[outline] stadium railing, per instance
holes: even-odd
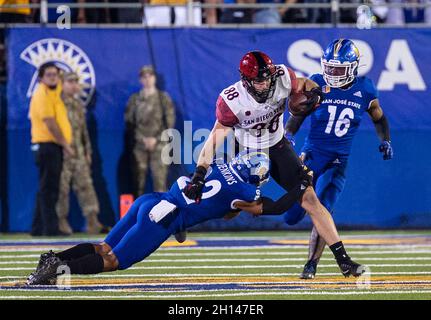
[[[24,4],[17,4],[1,5],[0,9],[5,8],[27,8],[39,10],[39,24],[48,24],[48,9],[55,9],[62,6],[66,6],[72,9],[142,9],[150,7],[186,7],[186,23],[180,27],[195,27],[196,25],[193,21],[193,10],[197,8],[201,10],[212,9],[231,9],[235,8],[252,9],[280,9],[284,8],[295,9],[331,9],[331,22],[322,24],[304,23],[259,24],[253,23],[229,24],[224,23],[212,24],[203,23],[198,26],[203,26],[216,28],[237,27],[250,28],[276,28],[318,26],[319,27],[348,27],[355,26],[358,24],[341,23],[340,18],[341,10],[350,9],[356,9],[359,15],[361,10],[371,9],[371,13],[373,17],[372,9],[381,8],[420,9],[426,9],[431,8],[431,0],[421,3],[373,3],[369,1],[361,1],[358,3],[342,3],[338,0],[331,0],[330,2],[310,3],[295,3],[291,4],[281,3],[204,3],[188,0],[185,5],[171,4],[118,3],[103,3],[99,2],[75,3],[50,3],[46,0],[41,0],[40,3]],[[404,23],[398,24],[395,26],[414,27],[418,27],[431,26],[431,21],[422,23]],[[141,26],[146,27],[145,19],[142,24],[118,23],[113,24],[114,27],[127,27],[131,25],[135,27]],[[373,24],[373,27],[393,27],[396,25],[384,23]],[[0,27],[5,27],[5,24],[0,23]],[[84,24],[73,23],[75,26]],[[153,25],[150,27],[158,27],[158,25]],[[88,25],[93,25],[95,24],[84,23]],[[168,27],[175,27],[173,24]],[[104,26],[109,23],[103,23]]]

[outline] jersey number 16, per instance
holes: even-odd
[[[354,114],[353,110],[349,108],[344,108],[346,109],[343,109],[338,118],[338,119],[335,124],[335,128],[334,132],[337,137],[341,137],[345,135],[347,133],[351,123],[350,120],[354,119]],[[337,106],[331,105],[328,106],[328,111],[330,115],[329,120],[327,126],[325,130],[325,133],[330,134],[334,125],[337,108]]]

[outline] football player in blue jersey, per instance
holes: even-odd
[[[321,58],[322,74],[314,74],[309,78],[320,86],[324,95],[319,107],[312,112],[291,115],[286,125],[286,135],[291,138],[296,133],[307,116],[311,117],[311,126],[300,156],[304,164],[313,171],[314,186],[318,197],[322,204],[331,212],[345,184],[345,172],[351,148],[352,141],[358,129],[364,114],[368,113],[374,123],[376,131],[381,143],[378,149],[383,155],[384,160],[392,159],[393,153],[388,122],[379,103],[377,90],[370,78],[358,76],[358,70],[360,54],[358,49],[352,41],[347,39],[338,39],[331,42],[324,52]],[[310,236],[309,253],[309,258],[299,278],[306,279],[313,279],[316,273],[317,265],[325,247],[325,242],[314,227]],[[284,216],[286,222],[291,225],[298,223],[304,217],[305,211],[296,203]]]
[[[64,251],[56,253],[51,251],[42,255],[35,272],[28,277],[27,285],[47,285],[56,283],[57,276],[68,270],[68,274],[93,274],[126,269],[147,257],[172,235],[204,221],[225,217],[232,218],[242,210],[257,216],[262,214],[262,202],[265,201],[271,208],[271,213],[282,214],[297,200],[298,196],[290,193],[273,202],[270,198],[260,197],[260,186],[269,179],[270,165],[268,156],[264,152],[247,150],[239,154],[228,163],[216,161],[208,168],[200,204],[186,197],[182,190],[191,179],[181,176],[167,193],[153,193],[139,197],[133,204],[124,218],[119,221],[101,244],[82,243]],[[334,224],[330,215],[322,212],[315,214],[310,214],[314,224],[328,243],[334,246],[334,255],[344,276],[352,275],[359,276],[365,268],[350,259],[343,247]],[[300,184],[308,190],[302,197],[310,197],[312,176],[309,170],[304,165]],[[311,206],[303,206],[310,210]]]

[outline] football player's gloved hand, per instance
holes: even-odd
[[[186,187],[182,190],[187,197],[192,200],[196,201],[196,203],[200,203],[200,202],[202,198],[202,191],[205,184],[205,181],[204,181],[206,173],[207,173],[207,169],[202,166],[198,166],[197,168],[196,166],[195,172],[192,177],[191,182],[187,183]]]
[[[300,104],[306,106],[306,109],[304,110],[305,116],[306,116],[312,113],[319,105],[323,100],[324,95],[323,94],[323,93],[319,87],[315,87],[309,91],[303,91],[304,95],[306,95],[308,99]]]
[[[301,175],[301,182],[304,187],[313,186],[313,171],[309,169],[306,165],[303,164],[301,167],[302,168]]]
[[[308,98],[309,99],[301,104],[306,105],[310,105],[313,107],[317,106],[318,105],[322,102],[324,98],[324,94],[323,93],[319,87],[315,87],[308,91],[304,91],[304,93]]]
[[[393,158],[393,149],[390,141],[384,141],[380,144],[379,148],[379,152],[383,153],[383,160],[389,160]]]

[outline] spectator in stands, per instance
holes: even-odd
[[[187,10],[188,12],[187,4],[189,0],[146,0],[152,5],[158,5],[156,6],[146,7],[144,13],[145,23],[150,26],[167,26],[171,25],[180,26],[184,26],[189,24],[196,26],[201,25],[202,21],[202,16],[201,9],[198,7],[193,8],[193,11],[191,21],[188,21]]]
[[[278,24],[282,22],[282,18],[286,13],[289,9],[289,6],[279,8],[275,8],[259,9],[254,15],[253,22],[263,24]],[[265,3],[269,4],[276,3],[285,3],[286,5],[296,3],[296,0],[256,0],[256,3]]]
[[[222,10],[215,8],[206,8],[204,11],[204,15],[206,24],[213,25],[218,23],[219,19],[218,20],[219,12]],[[205,0],[203,1],[207,4],[214,4],[223,3],[223,0]],[[233,3],[236,1],[232,0],[226,0],[225,3],[227,3],[227,1],[232,1],[228,3]]]
[[[156,74],[152,66],[144,66],[140,71],[140,81],[143,87],[141,91],[132,95],[129,99],[125,113],[125,119],[127,128],[132,129],[134,133],[134,148],[133,153],[137,167],[135,171],[137,176],[137,185],[136,196],[141,195],[144,193],[148,169],[150,166],[153,177],[154,192],[162,192],[166,191],[166,182],[168,170],[168,166],[163,163],[161,159],[161,153],[165,143],[161,141],[161,135],[164,130],[169,128],[173,128],[175,121],[175,115],[174,106],[171,99],[168,94],[157,89],[156,84],[157,79]]]
[[[31,140],[32,144],[31,148],[34,154],[36,164],[39,170],[39,184],[31,234],[35,236],[45,235],[52,236],[61,234],[58,228],[58,220],[56,210],[56,204],[58,199],[60,178],[63,161],[63,154],[67,157],[73,156],[74,152],[71,146],[72,138],[72,131],[65,106],[61,98],[61,86],[59,83],[59,69],[53,62],[48,62],[40,66],[38,72],[39,84],[31,99],[29,115],[31,122]]]
[[[339,15],[339,22],[341,23],[356,24],[357,22],[358,15],[357,14],[357,7],[358,7],[362,4],[362,0],[340,0],[340,4],[345,4],[343,3],[350,4],[356,4],[356,7],[352,8],[340,8]]]
[[[32,10],[29,8],[2,8],[0,11],[0,23],[23,23],[30,22]],[[7,5],[15,5],[13,4],[22,5],[27,5],[31,2],[28,0],[0,0],[0,6]]]
[[[142,23],[142,8],[138,7],[140,8],[118,8],[114,10],[116,14],[116,18],[115,21],[119,23]],[[134,3],[139,4],[143,2],[147,2],[148,0],[143,1],[141,0],[110,0],[110,2],[117,3]]]
[[[386,21],[387,24],[396,25],[402,25],[412,23],[420,23],[431,24],[431,7],[423,8],[402,8],[389,8]],[[420,4],[425,4],[431,2],[430,0],[390,0],[391,3]]]
[[[235,24],[248,23],[253,23],[253,15],[255,11],[254,9],[246,8],[240,6],[237,8],[226,8],[221,11],[220,23],[231,23]],[[242,4],[255,3],[257,0],[236,0],[230,3]],[[224,3],[229,3],[228,0]]]
[[[289,8],[287,7],[284,11],[281,12],[282,22],[285,23],[304,23],[308,22],[308,9],[302,8]],[[295,3],[303,3],[307,1],[308,0],[296,0]]]
[[[78,8],[77,21],[79,23],[110,23],[111,21],[110,16],[110,12],[108,8]],[[108,4],[110,0],[77,0],[77,2],[83,4],[87,2],[96,3],[103,3]],[[127,1],[130,2],[132,1]]]
[[[331,21],[331,9],[329,8],[308,8],[310,9],[305,9],[306,13],[306,22],[309,23],[330,23]],[[330,0],[304,0],[303,3],[310,4],[315,3],[313,4],[321,3],[328,4],[332,1]]]

